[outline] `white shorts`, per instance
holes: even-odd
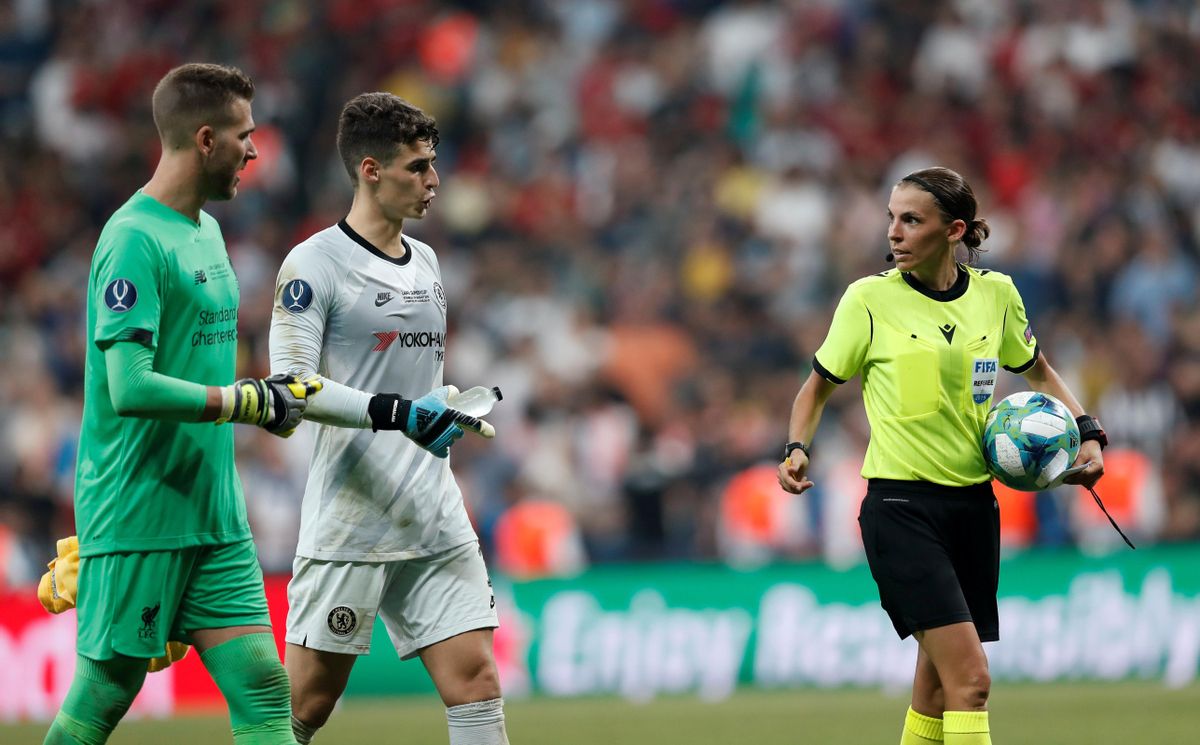
[[[323,651],[361,655],[369,652],[376,616],[380,616],[401,659],[413,658],[421,649],[467,631],[498,626],[494,595],[477,540],[434,555],[405,561],[381,562],[333,561],[296,557],[289,587],[286,642]]]

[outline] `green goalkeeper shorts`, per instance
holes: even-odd
[[[167,640],[193,644],[191,633],[197,630],[247,625],[270,626],[262,574],[252,539],[236,543],[147,552],[114,553],[80,559],[77,601],[77,653],[94,660],[110,659],[118,655],[147,658],[163,655]]]

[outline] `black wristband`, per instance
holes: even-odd
[[[402,429],[407,418],[411,402],[397,394],[375,394],[368,402],[368,415],[371,421],[373,431]]]
[[[788,460],[791,454],[795,449],[799,449],[803,451],[807,457],[811,457],[808,445],[802,441],[793,441],[785,444],[785,449],[784,460]]]
[[[1108,445],[1108,439],[1106,433],[1098,419],[1089,415],[1085,414],[1076,418],[1076,422],[1080,433],[1080,438],[1081,442],[1092,440],[1097,441],[1103,450]]]

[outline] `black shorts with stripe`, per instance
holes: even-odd
[[[871,479],[860,510],[859,521],[870,570],[879,588],[881,602],[901,639],[919,631],[965,621],[973,622],[982,641],[994,641],[999,638],[997,600],[999,568],[999,510],[990,482],[964,487],[950,487],[926,482]]]

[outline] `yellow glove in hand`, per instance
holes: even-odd
[[[58,556],[48,563],[48,572],[43,575],[39,583],[38,592],[39,601],[48,612],[56,614],[75,607],[78,584],[79,558],[79,545],[76,535],[57,541]],[[191,647],[181,642],[171,641],[167,643],[164,655],[148,660],[148,672],[155,672],[165,669],[175,662],[184,658]]]
[[[153,658],[148,661],[148,672],[152,673],[160,671],[167,668],[173,663],[183,659],[187,654],[190,649],[190,646],[181,642],[173,641],[169,641],[166,646],[165,654],[159,657]]]
[[[79,565],[79,545],[76,535],[57,541],[57,557],[48,563],[48,572],[43,575],[39,583],[38,592],[39,601],[48,612],[56,614],[75,607]]]

